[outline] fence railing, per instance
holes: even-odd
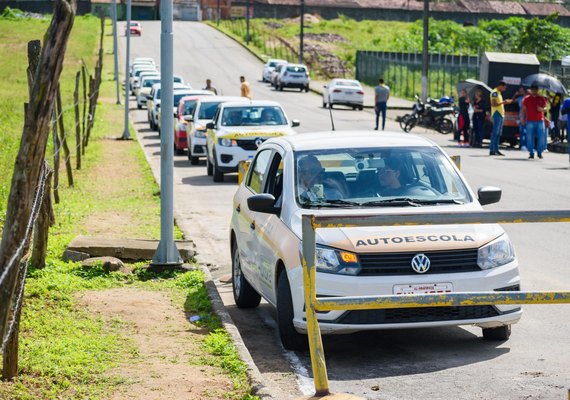
[[[356,217],[352,215],[340,216],[320,216],[307,214],[302,216],[302,258],[305,310],[310,353],[316,396],[324,396],[329,394],[329,389],[325,357],[317,313],[335,310],[358,310],[409,307],[430,307],[511,304],[570,304],[570,291],[528,292],[499,291],[493,292],[460,292],[437,295],[429,294],[337,297],[316,298],[316,229],[345,227],[376,227],[424,225],[503,223],[570,222],[570,210],[553,210],[555,211],[463,212],[426,214],[420,213],[381,215],[372,215]]]

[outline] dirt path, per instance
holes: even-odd
[[[80,303],[106,320],[119,319],[125,322],[132,328],[125,332],[134,342],[138,351],[134,362],[127,361],[119,362],[119,367],[112,371],[113,375],[124,377],[129,384],[109,400],[122,400],[129,399],[146,400],[191,399],[195,400],[210,399],[225,399],[224,394],[230,391],[232,387],[230,380],[221,376],[221,371],[211,367],[200,365],[192,365],[194,360],[198,360],[203,351],[199,346],[201,336],[207,332],[190,324],[182,310],[174,306],[168,296],[162,293],[130,288],[119,288],[110,290],[86,292],[82,293],[79,299]]]

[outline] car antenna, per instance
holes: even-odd
[[[334,118],[333,120],[332,109],[332,104],[329,103],[329,111],[331,122],[332,127],[332,131],[335,131]]]

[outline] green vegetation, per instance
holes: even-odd
[[[214,366],[217,375],[230,375],[235,389],[226,395],[229,399],[252,399],[243,363],[216,315],[212,311],[201,271],[154,274],[147,271],[141,264],[133,265],[134,273],[106,272],[101,265],[85,269],[78,263],[62,261],[61,254],[75,235],[97,233],[91,219],[107,222],[100,232],[118,237],[155,238],[159,237],[159,189],[138,143],[110,141],[107,137],[120,135],[116,126],[121,126],[123,107],[114,103],[114,82],[112,78],[112,55],[107,51],[105,55],[103,81],[92,138],[82,161],[82,169],[74,172],[75,187],[67,187],[64,168],[60,177],[61,204],[55,205],[56,224],[50,231],[47,265],[43,270],[30,267],[26,286],[20,333],[20,351],[19,376],[12,382],[0,382],[0,399],[105,399],[122,386],[130,383],[112,372],[121,363],[139,361],[139,354],[129,335],[134,327],[117,319],[107,320],[89,313],[77,300],[82,291],[131,286],[167,293],[185,313],[202,317],[197,323],[204,329],[201,365]],[[23,125],[23,103],[27,100],[26,59],[28,41],[42,37],[49,24],[48,20],[22,19],[14,22],[11,18],[0,20],[0,53],[12,56],[0,58],[0,72],[9,77],[0,88],[0,124],[3,128],[0,139],[0,228],[3,224],[13,166]],[[70,148],[75,149],[73,98],[75,76],[83,60],[91,69],[97,56],[99,20],[93,16],[76,17],[66,56],[61,80],[65,125],[71,132],[68,137]],[[105,35],[105,47],[110,49],[112,37]],[[53,151],[50,144],[47,152],[49,164]],[[182,233],[177,229],[174,236],[180,240]],[[76,155],[72,149],[73,164]],[[109,22],[105,30],[110,31]]]

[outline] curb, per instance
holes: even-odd
[[[238,352],[240,357],[247,367],[246,372],[251,388],[252,393],[264,400],[272,400],[277,398],[269,390],[263,382],[263,378],[252,357],[244,343],[239,331],[225,307],[209,270],[206,262],[200,260],[199,250],[196,247],[196,253],[193,257],[198,260],[198,265],[205,275],[205,279],[204,283],[207,289],[208,295],[212,303],[213,311],[220,317],[223,327],[228,333]],[[142,143],[138,138],[139,132],[131,123],[132,127],[136,133],[136,140],[139,144],[147,162],[150,168],[150,162],[149,157],[144,150]],[[151,171],[156,182],[160,183],[160,172],[155,172],[151,167]],[[174,218],[175,222],[180,220],[180,216],[176,209],[174,209]],[[185,237],[189,236],[183,231]]]
[[[215,26],[207,23],[205,24],[213,28],[238,44],[246,50],[260,61],[265,63],[265,60],[259,55],[242,42],[236,39],[232,36]],[[404,110],[409,111],[411,107],[392,106],[388,106],[387,109],[390,110]],[[321,96],[323,95],[323,92],[310,86],[309,91],[318,95]],[[373,109],[376,107],[373,105],[364,105],[363,107],[366,109]]]

